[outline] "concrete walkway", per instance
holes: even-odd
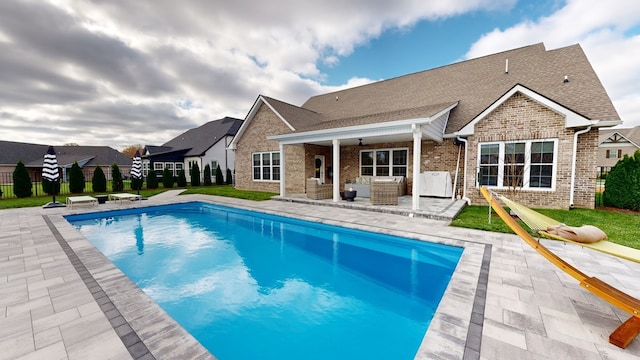
[[[629,316],[581,288],[576,281],[549,263],[515,236],[449,227],[447,221],[428,218],[288,201],[272,201],[256,202],[201,195],[180,195],[172,192],[140,202],[52,209],[31,208],[0,211],[0,359],[193,359],[213,357],[76,231],[61,215],[196,200],[216,203],[326,223],[438,242],[464,247],[463,256],[421,346],[416,358],[427,359],[640,359],[640,339],[635,339],[625,351],[609,344],[607,335]],[[544,244],[586,273],[598,277],[635,297],[640,297],[640,265],[571,245],[545,240]]]

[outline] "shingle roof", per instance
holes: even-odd
[[[206,151],[227,135],[234,136],[244,120],[228,117],[211,121],[197,128],[191,129],[183,133],[162,145],[162,147],[146,147],[149,149],[153,148],[152,155],[162,152],[169,152],[181,150],[188,150],[184,156],[200,156],[205,155]]]
[[[96,165],[109,166],[114,163],[120,166],[127,166],[131,165],[131,158],[116,150],[107,146],[54,146],[54,148],[59,166],[71,165],[76,161],[79,163],[86,161],[86,165],[92,166]],[[0,164],[8,166],[14,166],[20,159],[28,167],[41,167],[43,163],[44,155],[47,151],[49,145],[34,144],[4,141],[0,141]]]
[[[357,87],[311,97],[301,107],[318,114],[323,122],[332,122],[334,127],[346,126],[359,118],[361,123],[377,123],[387,118],[394,120],[388,115],[405,111],[409,113],[404,116],[426,117],[439,105],[459,102],[450,115],[446,133],[451,133],[460,129],[515,85],[520,84],[590,119],[597,120],[616,120],[620,119],[610,99],[580,46],[574,45],[549,51],[540,43],[412,74]],[[303,131],[320,127],[317,123],[310,123],[296,130]],[[508,59],[508,73],[504,72]],[[565,74],[569,81],[564,83]]]

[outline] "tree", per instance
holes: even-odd
[[[222,185],[224,184],[224,180],[222,172],[220,167],[219,164],[216,168],[216,172],[215,176],[216,180],[216,185]]]
[[[141,155],[144,151],[144,149],[142,145],[138,144],[132,144],[134,145],[129,145],[124,148],[121,152],[131,158],[133,158],[136,152],[136,151],[140,151]]]
[[[124,187],[123,182],[123,178],[119,168],[117,164],[113,163],[111,166],[112,170],[112,190],[115,191],[123,191]]]
[[[606,179],[605,190],[603,195],[604,205],[634,210],[640,210],[640,150],[637,150],[633,156],[626,155],[620,160],[616,164],[607,175]]]
[[[69,189],[71,193],[83,193],[85,186],[85,177],[80,167],[76,160],[71,167],[69,173]]]
[[[20,159],[14,170],[13,175],[13,180],[14,186],[13,191],[15,196],[19,198],[24,198],[32,196],[32,184],[30,176],[28,171],[25,166]]]
[[[233,184],[233,177],[231,169],[227,168],[226,173],[226,177],[225,182],[228,186],[229,185]]]
[[[174,184],[174,181],[172,171],[165,167],[163,173],[163,180],[162,180],[164,188],[172,188]]]
[[[107,184],[106,177],[103,171],[99,165],[98,165],[94,171],[92,179],[92,188],[93,192],[106,192],[107,188]]]
[[[200,186],[200,171],[198,163],[197,162],[192,165],[192,166],[190,174],[191,178],[191,185],[194,186]]]
[[[206,164],[204,170],[203,175],[204,181],[204,185],[206,186],[210,186],[212,185],[211,178],[211,168],[209,164]]]
[[[147,189],[157,189],[159,185],[157,175],[155,171],[149,171],[149,173],[147,177]]]
[[[187,185],[186,177],[184,168],[178,171],[177,186],[180,187],[186,187]]]
[[[142,179],[144,178],[134,178],[132,177],[130,182],[130,186],[132,190],[138,190],[138,191],[142,189],[144,180]]]

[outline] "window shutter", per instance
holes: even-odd
[[[606,158],[610,158],[610,150],[606,150]]]
[[[618,155],[617,158],[622,158],[622,150],[620,149],[616,150],[618,151]]]

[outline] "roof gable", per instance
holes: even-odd
[[[629,144],[636,147],[636,148],[640,149],[640,126],[632,128],[608,129],[604,129],[600,130],[599,135],[599,145],[606,144]]]

